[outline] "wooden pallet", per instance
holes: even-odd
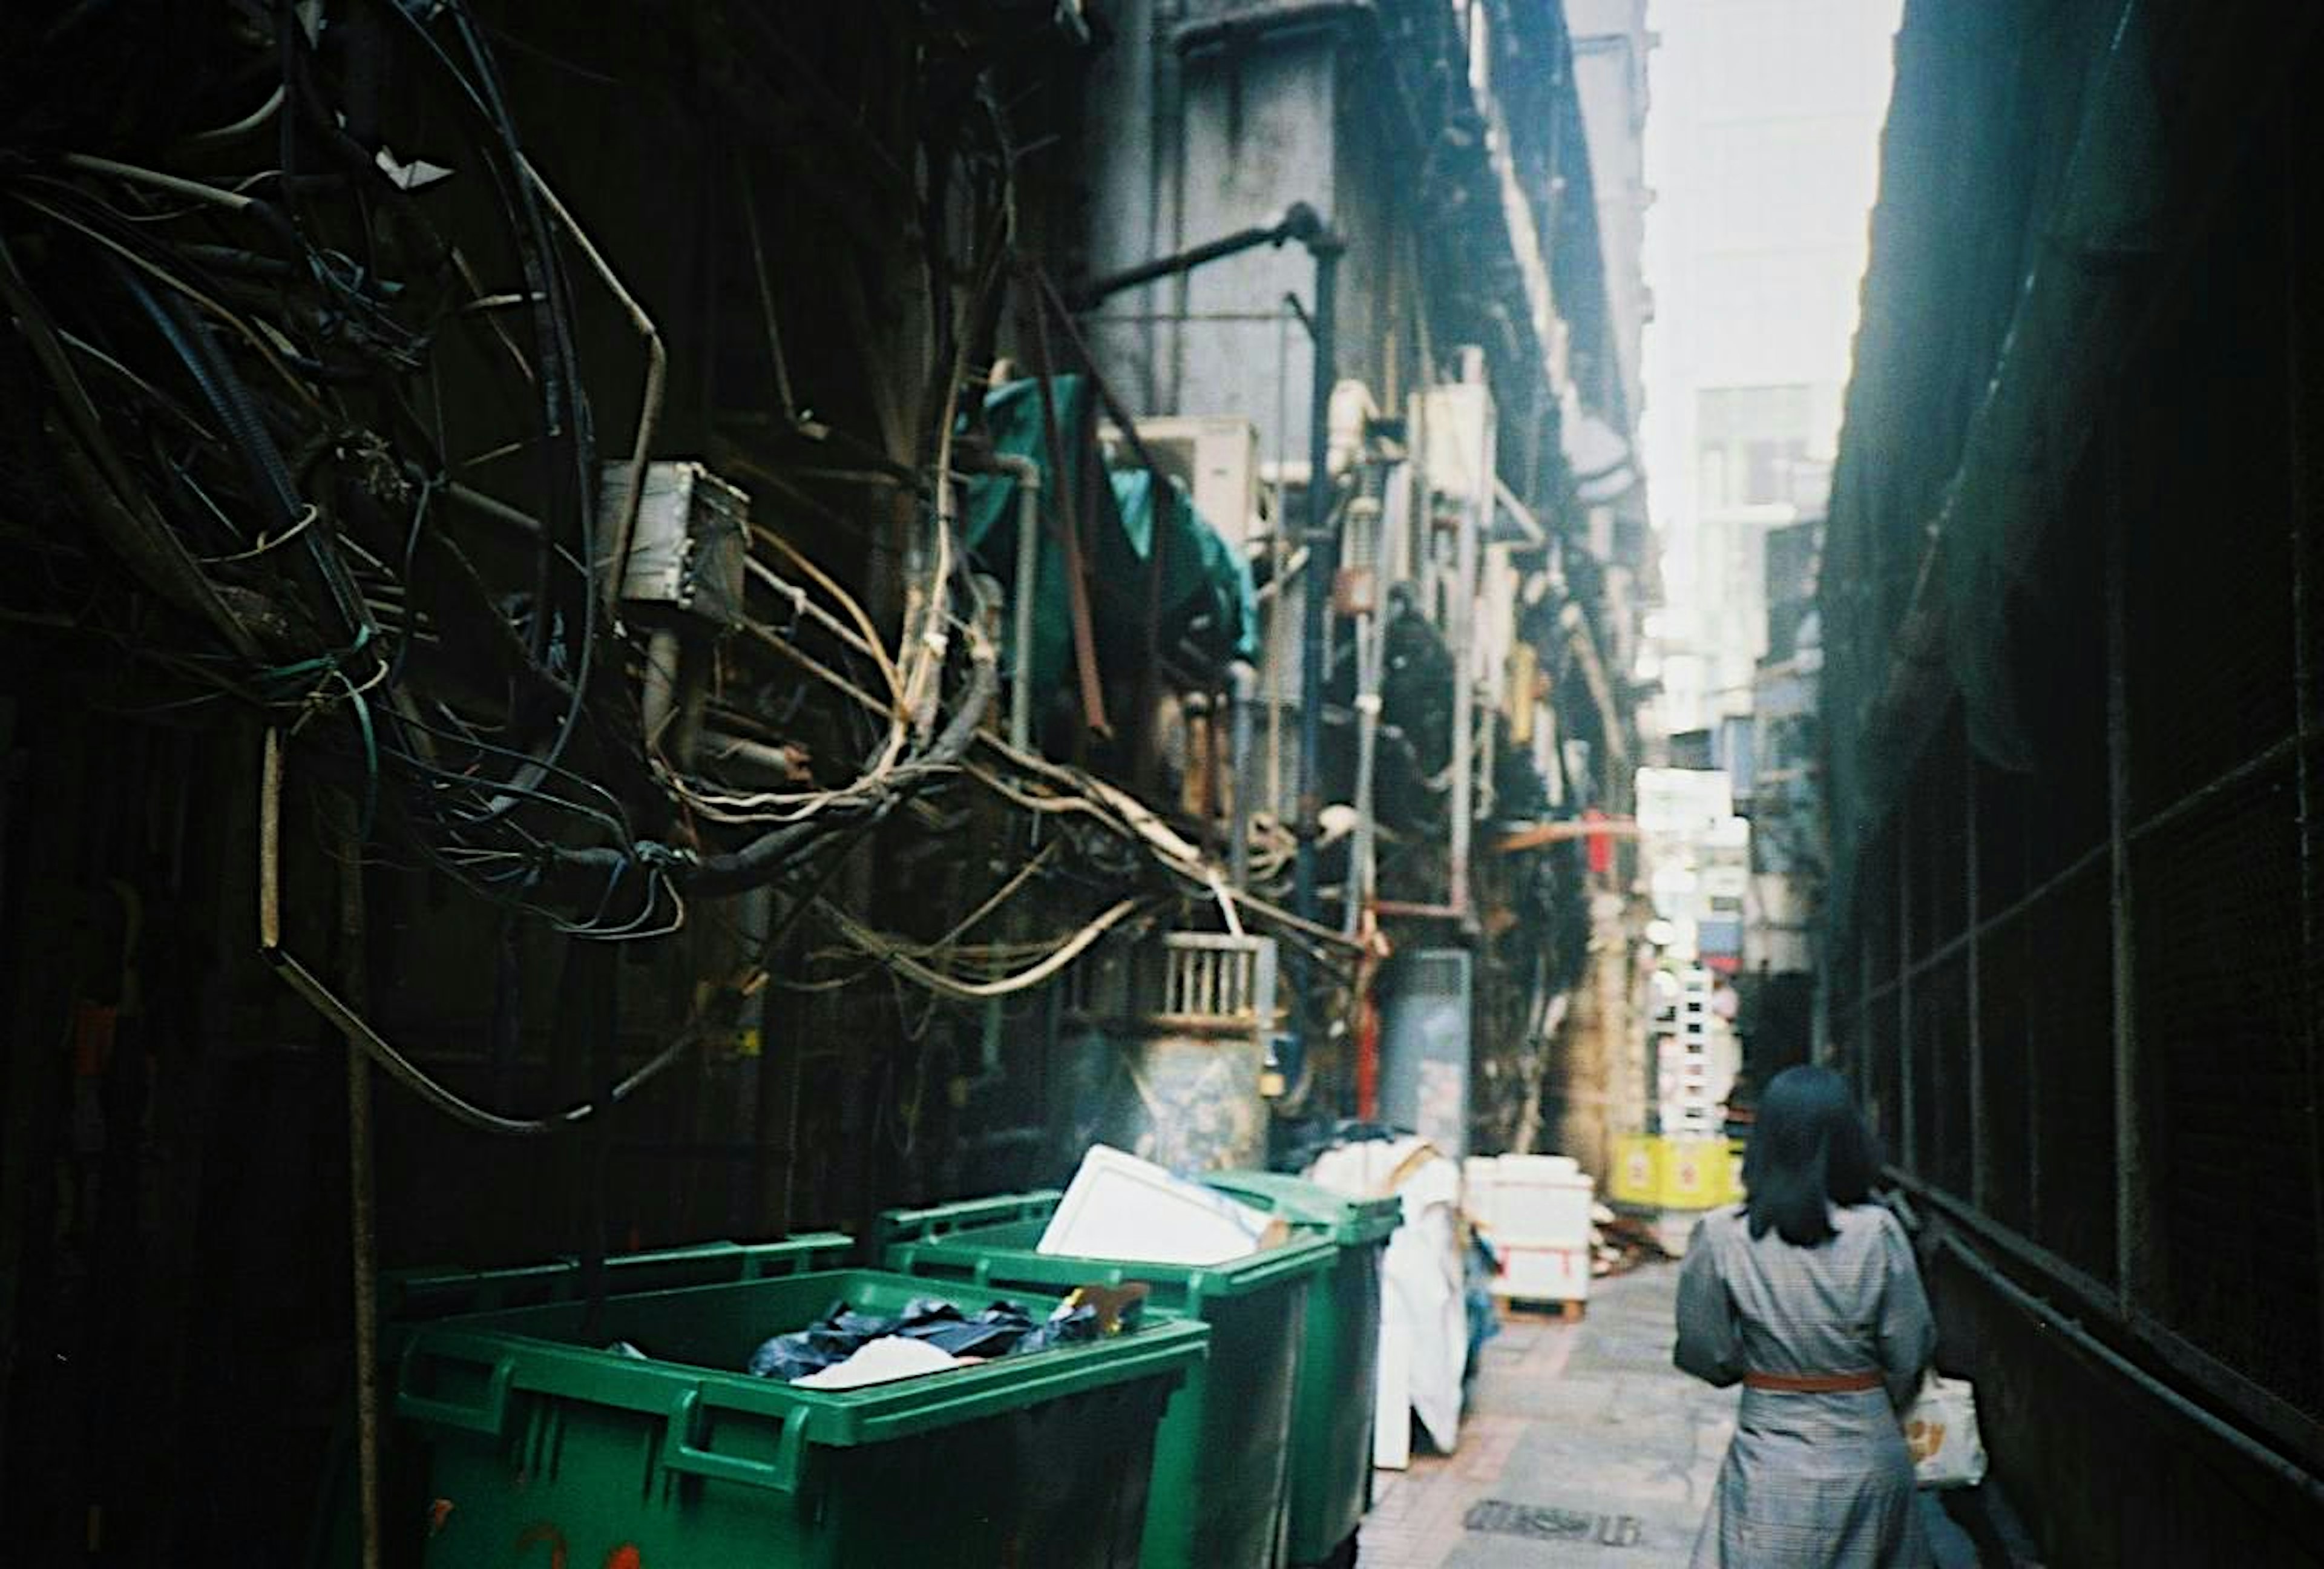
[[[1556,1300],[1501,1298],[1499,1303],[1504,1314],[1513,1319],[1537,1322],[1580,1323],[1585,1316],[1586,1302],[1580,1300]]]

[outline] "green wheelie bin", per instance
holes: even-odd
[[[530,1264],[487,1269],[444,1265],[395,1270],[382,1278],[378,1313],[382,1383],[387,1386],[412,1328],[420,1323],[464,1315],[577,1299],[584,1288],[584,1268],[577,1259],[565,1257]],[[808,1233],[770,1243],[714,1241],[610,1257],[604,1260],[604,1291],[608,1296],[738,1282],[836,1267],[854,1244],[842,1233]],[[347,1411],[334,1435],[308,1552],[309,1569],[355,1569],[362,1560],[353,1409]],[[428,1509],[423,1462],[408,1435],[385,1424],[381,1464],[384,1546],[390,1563],[414,1560]]]
[[[1194,1266],[1041,1254],[1037,1245],[1062,1195],[1046,1192],[886,1214],[881,1223],[882,1261],[889,1267],[930,1279],[1013,1289],[1056,1289],[1084,1282],[1148,1285],[1148,1308],[1206,1323],[1212,1331],[1210,1357],[1172,1400],[1157,1440],[1142,1561],[1147,1569],[1254,1569],[1281,1562],[1293,1407],[1309,1291],[1338,1258],[1331,1241],[1296,1234],[1276,1246],[1218,1265]]]
[[[742,1370],[762,1340],[812,1326],[838,1304],[869,1315],[898,1315],[917,1297],[939,1297],[972,1314],[1002,1300],[1003,1293],[867,1269],[842,1269],[605,1298],[592,1327],[586,1303],[567,1301],[439,1320],[414,1327],[397,1362],[393,1411],[425,1437],[431,1523],[423,1559],[429,1569],[521,1563],[847,1569],[891,1564],[973,1569],[1037,1564],[1068,1569],[1129,1569],[1138,1562],[1156,1430],[1173,1389],[1201,1364],[1210,1335],[1204,1324],[1156,1315],[1120,1334],[865,1387],[824,1389],[752,1376]],[[1012,1296],[1038,1322],[1056,1306],[1054,1297]]]
[[[1370,1501],[1383,1252],[1403,1214],[1399,1199],[1349,1197],[1296,1177],[1260,1171],[1211,1173],[1199,1179],[1220,1192],[1278,1216],[1298,1235],[1328,1240],[1335,1249],[1335,1263],[1311,1287],[1305,1311],[1305,1346],[1294,1401],[1290,1448],[1288,1562],[1298,1566],[1352,1564],[1355,1536]]]

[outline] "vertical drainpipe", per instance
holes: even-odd
[[[1460,512],[1460,540],[1452,552],[1452,623],[1448,630],[1452,646],[1452,789],[1445,851],[1445,906],[1465,923],[1469,916],[1469,834],[1476,807],[1476,566],[1485,531],[1492,523],[1494,459],[1492,398],[1482,347],[1462,350],[1462,382],[1484,389],[1476,449],[1476,498]]]
[[[1038,511],[1042,470],[1031,457],[1014,454],[992,456],[991,465],[1014,477],[1019,505],[1016,531],[1014,575],[1011,586],[1013,626],[1012,678],[1008,735],[1011,745],[1021,750],[1030,746],[1032,691],[1029,675],[1034,632],[1034,597],[1038,552]]]
[[[1301,713],[1299,725],[1299,814],[1294,891],[1295,913],[1311,922],[1317,917],[1316,849],[1321,808],[1319,763],[1326,621],[1337,568],[1337,545],[1330,531],[1329,405],[1335,379],[1336,264],[1345,245],[1327,228],[1305,242],[1315,266],[1307,490],[1308,561],[1302,597]],[[1299,980],[1296,1057],[1283,1066],[1286,1084],[1296,1087],[1307,1048],[1322,1028],[1321,983],[1314,965],[1302,955],[1297,967]]]
[[[1231,752],[1229,769],[1231,789],[1229,851],[1231,883],[1238,890],[1248,888],[1250,869],[1250,806],[1254,786],[1251,779],[1254,715],[1258,689],[1258,673],[1250,663],[1237,660],[1229,668],[1231,714]]]
[[[1448,882],[1447,906],[1456,916],[1467,915],[1473,781],[1471,759],[1474,723],[1474,687],[1470,668],[1472,656],[1473,614],[1472,594],[1477,568],[1478,507],[1463,508],[1455,558],[1456,584],[1450,606],[1453,679],[1452,731],[1452,772],[1449,804]]]
[[[1377,467],[1367,467],[1360,495],[1351,509],[1351,527],[1365,542],[1364,553],[1370,574],[1364,605],[1354,616],[1353,641],[1357,665],[1355,703],[1357,750],[1353,797],[1355,822],[1342,930],[1352,937],[1360,928],[1362,910],[1373,891],[1375,749],[1379,712],[1380,644],[1384,619],[1380,601],[1384,577],[1381,545],[1384,532],[1380,477]]]
[[[1474,683],[1472,674],[1475,596],[1480,536],[1493,503],[1493,433],[1489,398],[1476,466],[1479,495],[1462,510],[1455,558],[1456,580],[1449,606],[1453,661],[1452,746],[1448,854],[1448,908],[1462,918],[1468,916],[1473,780]],[[1462,379],[1482,385],[1484,380],[1481,354],[1471,353]]]
[[[1361,910],[1377,894],[1377,751],[1382,701],[1388,596],[1392,586],[1403,581],[1410,545],[1413,470],[1408,460],[1388,467],[1372,546],[1373,577],[1370,609],[1358,635],[1357,743],[1355,890],[1345,928],[1351,937],[1358,929]]]
[[[1018,503],[1014,574],[1010,586],[1012,625],[1011,685],[1009,720],[1009,743],[1020,751],[1031,748],[1033,686],[1029,678],[1035,626],[1034,605],[1038,556],[1041,468],[1034,459],[1019,454],[995,454],[991,460],[993,466],[1013,476]],[[1005,1008],[1001,997],[987,999],[982,1011],[978,1074],[965,1086],[970,1092],[998,1083],[1003,1075],[1001,1049]]]

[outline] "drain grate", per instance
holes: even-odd
[[[1637,1546],[1643,1539],[1643,1527],[1638,1518],[1483,1499],[1469,1507],[1462,1522],[1468,1531],[1503,1535],[1539,1541],[1595,1544],[1610,1547]]]

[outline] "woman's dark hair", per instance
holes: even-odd
[[[1830,1069],[1804,1065],[1784,1070],[1769,1082],[1760,1095],[1744,1162],[1748,1230],[1756,1239],[1773,1227],[1786,1242],[1803,1247],[1817,1245],[1834,1234],[1827,1209],[1867,1202],[1880,1163],[1878,1143],[1855,1106],[1846,1082]]]

